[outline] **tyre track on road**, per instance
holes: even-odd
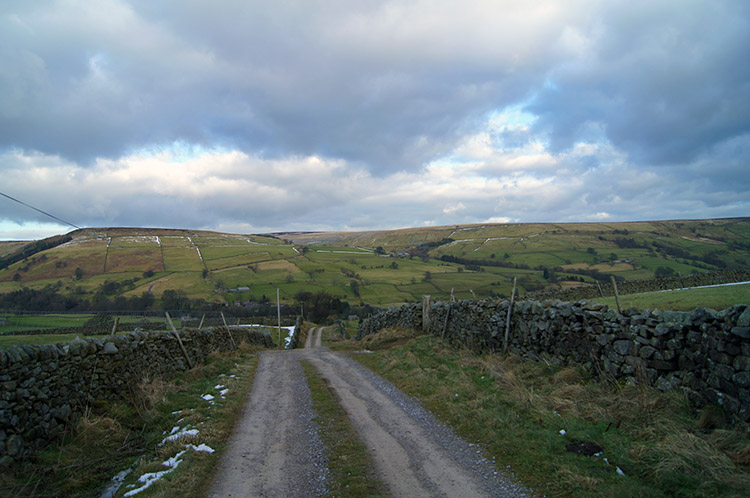
[[[268,351],[262,353],[251,392],[242,418],[222,459],[214,485],[209,496],[217,498],[238,497],[283,497],[326,496],[327,464],[322,443],[318,435],[317,426],[312,420],[314,414],[309,390],[297,355],[292,352]]]

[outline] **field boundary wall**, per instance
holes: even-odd
[[[143,380],[151,379],[168,379],[187,369],[189,364],[201,364],[213,351],[228,351],[235,347],[225,327],[196,329],[183,329],[179,335],[184,351],[174,333],[141,331],[101,338],[92,337],[76,338],[72,342],[35,346],[16,346],[0,351],[0,466],[31,456],[37,450],[56,440],[75,419],[89,408],[115,400],[128,399]],[[269,334],[245,327],[231,327],[231,333],[236,343],[244,342],[265,347],[274,347]]]
[[[524,358],[547,361],[559,365],[581,365],[599,378],[648,383],[664,391],[683,392],[696,407],[712,403],[721,405],[732,420],[750,421],[750,306],[737,305],[722,311],[701,307],[689,312],[638,310],[632,309],[620,313],[603,305],[589,301],[567,302],[549,300],[545,301],[522,301],[515,303],[511,315],[508,345],[508,351]],[[420,328],[457,346],[466,347],[478,352],[498,352],[503,350],[509,301],[481,301],[438,302],[430,304],[428,313],[423,313],[423,304],[409,304],[378,313],[360,323],[358,338],[394,326]]]
[[[750,271],[742,269],[695,273],[691,275],[656,279],[630,280],[617,282],[618,291],[621,295],[634,294],[719,285],[750,281]],[[525,295],[525,299],[534,300],[556,299],[566,301],[588,300],[606,296],[615,296],[614,288],[610,282],[599,282],[599,286],[588,284],[563,290],[547,290],[531,292]]]

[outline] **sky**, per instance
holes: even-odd
[[[0,192],[54,216],[56,220],[6,197],[0,197],[0,240],[34,239],[83,227],[127,226],[205,229],[239,233],[381,229],[478,223],[626,221],[750,216],[750,3],[746,0],[571,0],[410,1],[336,0],[163,0],[4,0],[0,5]]]

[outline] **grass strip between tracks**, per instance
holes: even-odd
[[[319,375],[312,364],[307,361],[301,361],[310,390],[318,424],[321,430],[321,437],[326,447],[331,483],[329,495],[340,497],[386,496],[385,487],[376,476],[372,460],[365,446],[326,380]]]

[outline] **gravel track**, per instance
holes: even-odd
[[[323,443],[320,439],[317,425],[312,422],[313,412],[310,391],[304,379],[304,373],[295,352],[268,351],[262,353],[244,414],[221,461],[219,472],[209,496],[217,498],[238,497],[284,497],[325,496],[328,472]]]
[[[304,350],[305,356],[329,383],[372,454],[379,475],[393,496],[470,497],[511,497],[532,496],[529,492],[513,481],[500,474],[492,463],[482,457],[479,448],[462,440],[447,426],[438,420],[419,403],[399,390],[391,383],[373,373],[355,361],[324,349],[315,348]]]
[[[327,381],[373,456],[377,473],[392,496],[417,497],[521,497],[534,495],[516,482],[499,472],[493,463],[482,457],[478,447],[465,442],[418,403],[390,383],[349,358],[321,347],[322,328],[308,332],[304,350],[263,353],[245,415],[222,461],[211,497],[288,496],[320,496],[325,494],[327,473],[325,457],[316,426],[310,421],[312,411],[309,392],[299,362],[300,358],[309,361]]]

